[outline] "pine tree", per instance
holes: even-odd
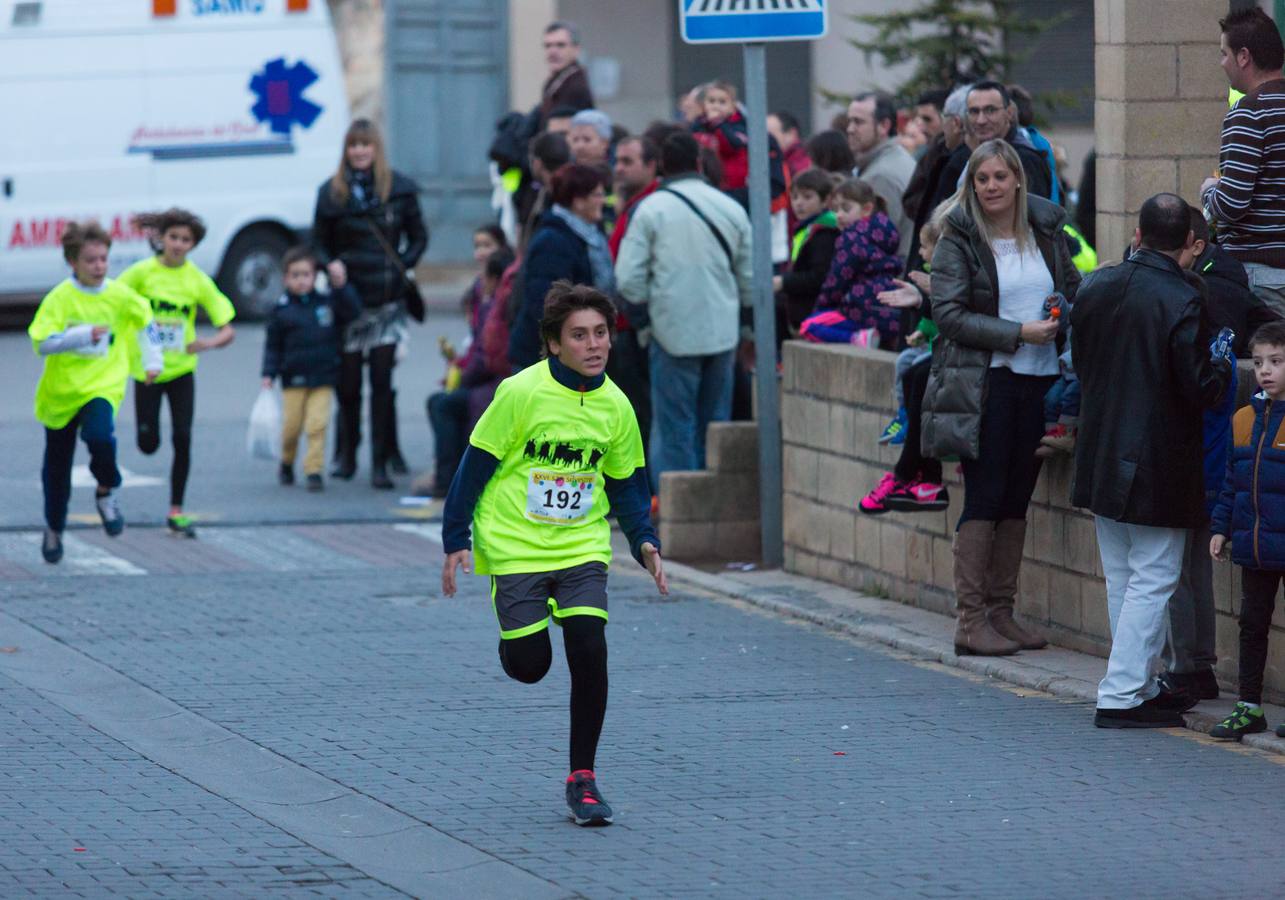
[[[947,87],[988,77],[1006,80],[1014,64],[1024,59],[1030,53],[1021,49],[1032,38],[1063,21],[1067,14],[1039,19],[1018,15],[1017,0],[920,0],[895,12],[850,16],[855,22],[875,28],[875,36],[867,41],[849,39],[852,45],[863,52],[868,64],[876,55],[886,67],[913,62],[914,68],[908,78],[893,89],[893,93],[910,101],[925,89]]]

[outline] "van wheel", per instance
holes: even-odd
[[[237,236],[227,252],[220,270],[218,282],[235,307],[239,318],[246,320],[263,320],[279,299],[283,290],[281,261],[289,245],[287,237],[279,231],[270,227],[258,226],[249,229]]]

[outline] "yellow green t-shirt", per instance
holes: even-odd
[[[42,301],[28,330],[34,348],[39,354],[39,345],[48,338],[77,325],[107,326],[111,332],[94,344],[76,351],[53,354],[44,358],[44,369],[36,391],[34,407],[36,418],[49,429],[64,428],[81,408],[94,398],[108,399],[115,411],[123,398],[129,373],[129,347],[135,344],[137,333],[152,321],[151,307],[144,298],[122,283],[108,279],[97,292],[86,291],[70,278],[55,287]]]
[[[482,494],[474,513],[474,553],[477,573],[494,575],[547,572],[595,561],[609,564],[612,557],[604,476],[624,480],[645,463],[636,417],[624,393],[607,378],[599,388],[582,393],[558,383],[544,360],[503,381],[472,433],[469,443],[501,460],[498,468]]]
[[[233,320],[235,313],[233,305],[209,277],[189,260],[179,267],[166,267],[157,255],[135,263],[122,273],[119,280],[146,298],[151,303],[158,338],[162,346],[164,367],[157,381],[167,382],[196,370],[198,362],[198,355],[186,353],[186,347],[196,338],[195,323],[197,307],[203,308],[214,326],[219,329]],[[132,341],[130,353],[130,366],[132,377],[139,382],[145,380],[140,350],[136,341]]]

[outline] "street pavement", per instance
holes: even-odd
[[[65,568],[41,564],[34,530],[0,535],[0,719],[5,737],[0,788],[0,896],[257,896],[261,895],[543,897],[675,896],[1172,897],[1276,893],[1281,879],[1273,842],[1285,823],[1281,757],[1213,744],[1187,731],[1123,732],[1093,729],[1091,705],[1011,688],[765,613],[687,584],[664,600],[637,567],[623,559],[611,582],[611,700],[597,768],[618,823],[608,829],[578,830],[563,815],[568,683],[560,654],[544,683],[526,687],[502,676],[495,653],[496,634],[484,579],[470,578],[454,601],[440,598],[436,522],[208,526],[195,542],[136,527],[114,541],[93,528],[74,531]],[[313,498],[295,492],[280,502],[293,510]]]
[[[568,677],[560,653],[544,683],[526,687],[502,676],[485,579],[468,577],[458,599],[441,598],[437,507],[405,506],[357,481],[315,495],[275,485],[272,464],[246,460],[243,421],[255,393],[261,332],[248,326],[229,350],[201,363],[191,508],[201,517],[198,540],[172,539],[161,530],[168,455],[144,459],[135,450],[129,401],[121,418],[122,459],[136,480],[121,492],[130,528],[115,540],[90,523],[90,487],[78,489],[64,563],[49,567],[39,560],[39,433],[28,408],[38,366],[21,334],[0,335],[0,451],[7,460],[0,498],[0,897],[152,897],[344,896],[489,897],[1214,897],[1281,893],[1275,838],[1285,825],[1285,756],[1216,744],[1189,731],[1123,732],[1093,729],[1091,704],[1019,688],[765,611],[691,577],[666,600],[624,554],[611,578],[611,698],[597,768],[618,823],[607,829],[579,830],[564,817]],[[440,375],[434,334],[463,327],[455,316],[417,333],[413,353],[398,372],[403,441],[413,463],[427,465],[431,447],[421,405]],[[783,575],[771,580],[784,599],[805,593]]]

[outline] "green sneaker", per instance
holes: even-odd
[[[1242,701],[1238,701],[1230,716],[1211,729],[1210,736],[1219,740],[1241,741],[1244,735],[1264,732],[1268,729],[1264,713],[1261,707],[1254,707]]]
[[[167,519],[167,527],[172,535],[181,537],[192,538],[196,538],[196,530],[193,521],[186,515],[180,514],[175,516],[169,516]]]

